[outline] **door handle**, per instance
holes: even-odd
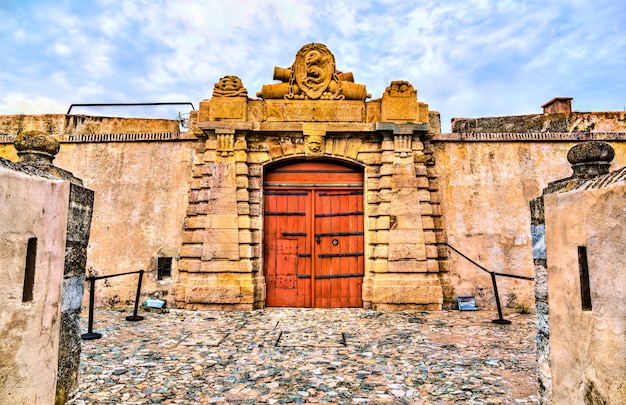
[[[321,238],[319,237],[316,238],[316,243],[319,244],[321,243]]]

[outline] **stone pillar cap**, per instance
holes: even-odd
[[[574,173],[574,177],[588,178],[609,173],[610,162],[614,159],[615,152],[612,146],[607,143],[600,141],[588,141],[574,146],[568,151],[567,158],[572,165]]]
[[[59,143],[55,138],[40,131],[26,131],[17,136],[14,142],[14,146],[22,160],[28,156],[27,160],[38,160],[37,155],[47,163],[51,163],[55,156],[59,151],[60,147]]]

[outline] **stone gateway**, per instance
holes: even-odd
[[[223,77],[215,87],[212,99],[201,101],[199,111],[190,118],[190,130],[202,141],[195,158],[176,287],[176,302],[179,307],[199,309],[252,309],[267,306],[343,307],[441,309],[444,302],[442,287],[448,280],[445,240],[436,191],[430,191],[432,153],[428,106],[417,101],[417,93],[409,82],[393,81],[381,99],[366,101],[370,96],[363,85],[354,83],[352,74],[337,71],[333,54],[324,45],[312,43],[304,46],[298,53],[292,68],[276,68],[274,77],[282,83],[264,85],[258,95],[262,100],[248,100],[240,80],[232,76]]]

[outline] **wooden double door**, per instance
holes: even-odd
[[[364,246],[363,175],[353,169],[329,163],[312,163],[304,162],[283,167],[266,174],[264,201],[264,257],[267,306],[312,307],[362,307],[362,285],[364,269]]]

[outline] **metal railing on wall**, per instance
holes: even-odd
[[[132,274],[139,274],[133,314],[126,317],[126,321],[140,321],[145,318],[142,316],[138,316],[138,305],[140,298],[140,293],[144,270],[138,270],[140,271],[135,271],[103,276],[90,276],[86,278],[90,283],[89,307],[88,324],[88,332],[81,335],[82,340],[92,340],[101,338],[103,334],[93,331],[94,306],[95,292],[95,281],[97,280]]]
[[[498,319],[492,320],[493,323],[500,324],[511,324],[511,321],[507,320],[503,318],[502,310],[497,285],[496,276],[506,277],[525,280],[534,281],[534,277],[530,277],[490,271],[467,256],[454,247],[447,243],[445,244],[456,253],[483,271],[484,271],[490,274],[493,286],[494,294],[497,306],[498,314]]]

